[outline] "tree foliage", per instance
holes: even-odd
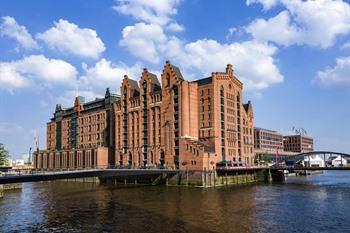
[[[0,166],[6,165],[8,161],[9,154],[7,150],[5,148],[4,144],[0,143]]]

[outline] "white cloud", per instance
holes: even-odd
[[[0,90],[7,90],[11,92],[12,94],[14,89],[26,87],[30,85],[31,81],[27,79],[17,72],[16,67],[15,67],[10,63],[0,63]]]
[[[350,41],[348,41],[344,43],[341,47],[341,49],[350,49]]]
[[[62,107],[70,107],[74,105],[75,98],[78,96],[82,96],[85,97],[85,101],[90,101],[95,99],[96,98],[101,98],[105,95],[101,93],[96,93],[91,90],[78,90],[80,91],[74,90],[65,90],[62,95],[57,97],[56,100],[57,103],[62,105]]]
[[[132,54],[145,60],[154,63],[160,62],[158,54],[159,53],[158,49],[158,45],[166,43],[168,37],[164,33],[162,27],[156,24],[138,23],[132,26],[127,26],[123,29],[122,34],[122,40],[120,41],[120,45],[127,48]]]
[[[278,15],[267,20],[263,19],[257,19],[252,22],[245,28],[247,32],[252,34],[255,39],[263,41],[272,41],[287,46],[292,44],[299,40],[300,33],[298,27],[294,23],[290,22],[290,16],[288,11],[281,11]]]
[[[237,30],[237,28],[236,27],[232,27],[228,29],[228,34],[226,36],[226,40],[229,40]]]
[[[350,57],[341,57],[336,59],[336,64],[335,66],[330,68],[330,67],[326,68],[324,71],[320,71],[318,72],[316,78],[313,80],[315,81],[320,85],[326,87],[350,87]]]
[[[48,84],[55,83],[66,85],[70,85],[74,83],[76,79],[77,73],[76,69],[70,64],[62,60],[53,59],[49,59],[41,55],[32,55],[24,58],[20,60],[9,62],[0,62],[0,88],[8,90],[11,92],[15,89],[27,87],[34,83],[36,79],[37,80],[44,81],[44,84]]]
[[[179,23],[170,23],[167,27],[168,30],[170,31],[179,32],[184,30],[184,26],[182,25],[177,24]]]
[[[104,96],[106,88],[110,88],[111,93],[120,93],[120,87],[125,74],[132,78],[138,80],[139,76],[141,76],[142,68],[141,64],[137,63],[132,66],[128,66],[122,63],[114,64],[112,62],[102,58],[93,66],[89,67],[87,64],[83,63],[82,66],[84,73],[76,84],[78,88],[64,91],[62,95],[57,98],[57,102],[67,107],[72,106],[74,102],[75,97],[79,95],[85,97],[86,101],[90,101],[96,98],[100,98]]]
[[[24,26],[18,24],[14,18],[9,16],[4,16],[6,17],[2,17],[2,22],[0,25],[0,35],[9,37],[17,41],[23,48],[28,49],[33,49],[38,48],[38,46],[36,42],[32,37],[31,35]]]
[[[140,21],[142,21],[151,24],[155,24],[160,25],[165,27],[167,25],[169,26],[169,30],[178,31],[183,30],[183,26],[176,23],[171,17],[177,14],[177,10],[176,7],[180,4],[181,0],[160,0],[162,1],[156,0],[116,0],[117,5],[112,8],[120,14],[129,15]]]
[[[265,88],[272,84],[282,82],[283,78],[276,65],[273,57],[277,50],[277,48],[269,44],[256,41],[250,41],[239,43],[222,44],[217,41],[204,39],[189,43],[184,42],[178,38],[173,36],[168,36],[162,31],[160,27],[140,23],[134,26],[129,26],[127,34],[120,43],[127,47],[132,54],[144,60],[157,64],[161,61],[169,59],[179,64],[183,71],[193,77],[201,75],[207,75],[214,71],[222,71],[227,63],[233,64],[237,69],[238,77],[246,84],[248,88],[261,89]]]
[[[113,93],[119,92],[119,88],[123,79],[124,75],[128,75],[131,78],[138,79],[142,72],[141,65],[137,63],[133,66],[129,67],[122,63],[116,65],[107,60],[103,58],[99,61],[93,67],[89,67],[85,64],[83,64],[83,68],[86,74],[80,78],[82,86],[87,87],[91,91],[98,93],[101,95],[103,94],[107,87],[110,87]]]
[[[246,3],[249,7],[252,3],[253,4],[259,3],[263,5],[264,10],[268,10],[275,6],[280,1],[278,0],[246,0]]]
[[[277,50],[277,48],[264,42],[254,41],[256,40],[239,43],[232,43],[224,44],[217,41],[204,39],[191,42],[187,42],[175,36],[170,35],[164,26],[170,19],[159,22],[150,17],[141,17],[140,9],[144,9],[146,3],[137,1],[132,3],[126,1],[134,7],[127,9],[132,11],[126,11],[126,9],[119,9],[119,12],[128,12],[136,18],[143,21],[131,26],[126,26],[122,32],[122,38],[119,43],[135,56],[154,64],[158,64],[162,61],[167,60],[171,60],[180,66],[187,79],[200,78],[214,71],[220,71],[225,69],[226,64],[231,63],[237,68],[236,72],[239,79],[243,81],[248,88],[257,89],[263,89],[273,84],[283,82],[283,77],[276,66],[274,56]],[[229,33],[233,33],[238,29],[234,28],[230,28]]]
[[[179,62],[181,66],[187,69],[193,69],[202,73],[202,75],[207,75],[214,71],[219,71],[224,70],[225,65],[229,63],[233,64],[237,77],[243,81],[247,88],[252,89],[262,89],[266,88],[272,84],[283,82],[283,77],[280,73],[276,65],[273,56],[276,52],[277,48],[266,43],[261,43],[257,41],[248,41],[241,43],[221,44],[214,40],[207,40],[203,39],[190,43],[184,45],[183,52],[175,56],[174,60]]]
[[[350,31],[350,7],[348,3],[338,0],[339,1],[327,0],[310,1],[294,0],[280,0],[286,9],[278,14],[278,15],[267,20],[263,19],[258,19],[254,21],[246,27],[246,31],[252,34],[254,38],[261,40],[275,42],[282,45],[303,44],[315,47],[327,48],[333,45],[337,37],[341,35],[347,35]],[[261,2],[263,5],[262,1],[249,1],[249,4],[253,2]]]
[[[94,30],[87,28],[80,28],[75,24],[62,19],[58,20],[60,21],[54,23],[55,26],[42,33],[36,35],[37,39],[44,41],[50,48],[59,50],[60,51],[79,56],[97,59],[105,49],[104,43],[102,41]]]

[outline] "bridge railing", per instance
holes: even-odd
[[[41,174],[43,175],[48,174],[61,173],[65,173],[81,171],[90,171],[101,170],[102,168],[103,167],[99,168],[73,168],[75,169],[70,168],[52,169],[13,169],[9,170],[6,172],[2,172],[2,175],[5,176],[13,176],[32,175],[37,175]]]
[[[100,170],[113,169],[128,169],[139,170],[154,169],[175,170],[171,167],[159,166],[130,166],[116,165],[114,166],[107,166],[109,167],[104,166],[87,168],[48,168],[34,169],[36,168],[30,169],[10,169],[6,172],[2,172],[0,173],[4,176],[12,176],[31,175],[40,175],[60,173],[78,172],[81,171],[81,172],[92,171]]]

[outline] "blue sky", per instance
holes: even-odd
[[[166,59],[179,66],[185,77],[190,80],[204,77],[214,71],[223,71],[227,63],[232,63],[237,77],[244,81],[245,99],[253,101],[256,126],[272,129],[287,134],[291,133],[292,127],[303,128],[315,139],[316,149],[350,152],[350,6],[348,1],[319,0],[315,1],[287,0],[246,0],[238,1],[176,0],[152,1],[141,0],[131,1],[127,0],[115,1],[83,0],[37,1],[1,0],[0,5],[0,142],[4,143],[13,157],[19,158],[33,146],[34,133],[38,133],[40,148],[45,147],[45,127],[54,110],[56,103],[66,106],[72,105],[76,94],[82,95],[91,100],[104,94],[106,86],[117,94],[124,74],[138,79],[144,66],[159,75]]]

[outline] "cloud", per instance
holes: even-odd
[[[0,88],[13,92],[14,89],[20,88],[24,88],[32,85],[37,80],[44,81],[44,83],[49,85],[53,83],[65,85],[70,85],[74,83],[76,79],[77,73],[76,69],[70,64],[62,60],[52,59],[47,58],[42,55],[31,55],[24,58],[20,60],[9,62],[0,62]]]
[[[29,86],[31,83],[31,81],[22,76],[19,72],[18,74],[16,67],[11,63],[7,63],[1,62],[0,65],[0,90],[8,90],[12,94],[14,89],[23,88]]]
[[[83,62],[83,69],[85,73],[80,79],[80,84],[88,90],[95,93],[99,93],[99,95],[103,95],[107,87],[110,87],[113,93],[119,92],[119,88],[123,79],[124,75],[127,75],[131,78],[138,79],[142,72],[141,65],[137,63],[133,66],[129,67],[123,63],[117,64],[113,64],[112,62],[103,58],[97,62],[93,67],[89,67]]]
[[[263,5],[264,10],[268,10],[275,6],[280,1],[278,0],[246,0],[246,5],[249,6],[252,4],[254,4],[259,3]]]
[[[171,17],[177,14],[177,10],[176,7],[183,1],[179,0],[161,0],[163,1],[155,0],[116,0],[117,5],[112,8],[120,14],[129,15],[135,18],[136,20],[145,22],[151,24],[155,24],[159,25],[163,27],[169,26],[169,30],[178,31],[183,30],[183,26],[176,23]]]
[[[88,67],[84,62],[83,65],[84,75],[80,77],[79,81],[76,85],[80,87],[76,89],[71,89],[64,91],[62,95],[57,97],[57,103],[61,104],[65,107],[69,107],[73,105],[75,97],[79,95],[85,97],[85,101],[91,101],[95,99],[104,97],[105,91],[109,86],[111,93],[120,93],[119,89],[124,75],[127,75],[131,78],[138,80],[138,77],[141,76],[142,69],[140,64],[138,63],[130,67],[122,63],[118,64],[113,64],[112,62],[102,58],[94,66]]]
[[[254,40],[238,43],[221,43],[215,40],[203,39],[191,42],[187,42],[171,34],[165,25],[173,20],[169,17],[176,14],[177,1],[163,1],[172,4],[158,8],[163,10],[159,10],[152,4],[159,4],[151,1],[146,3],[142,1],[136,1],[132,3],[128,1],[117,1],[122,7],[115,9],[119,12],[131,15],[141,21],[133,25],[125,27],[122,32],[122,38],[119,43],[123,47],[124,47],[133,55],[143,60],[154,64],[158,64],[162,61],[167,60],[171,60],[180,66],[187,79],[201,78],[206,75],[210,75],[214,71],[222,71],[228,62],[237,67],[236,73],[248,88],[255,89],[263,89],[273,84],[283,82],[283,77],[276,66],[274,56],[278,48],[267,43]],[[166,15],[168,17],[155,20],[152,16]],[[233,34],[236,28],[230,28],[229,33]],[[166,9],[173,9],[168,13],[162,12]],[[141,10],[146,10],[147,14],[143,14]],[[147,5],[149,3],[152,7]]]
[[[169,59],[178,63],[185,73],[189,74],[189,76],[198,78],[202,75],[207,75],[214,71],[218,71],[223,70],[226,64],[230,63],[237,67],[237,73],[239,78],[246,84],[248,88],[259,89],[265,88],[272,84],[283,82],[283,77],[280,73],[276,65],[273,57],[277,50],[277,48],[264,42],[250,41],[239,43],[222,44],[215,40],[208,40],[204,39],[186,43],[177,37],[167,35],[160,26],[151,24],[138,23],[134,25],[125,27],[122,34],[124,38],[119,42],[122,46],[127,48],[131,54],[151,63],[158,64],[163,60]]]
[[[224,69],[226,63],[230,63],[234,65],[235,71],[238,78],[243,81],[247,88],[252,89],[263,89],[273,84],[283,82],[283,77],[275,64],[275,60],[273,57],[277,50],[277,48],[269,44],[256,41],[249,41],[238,43],[222,44],[214,40],[209,40],[203,39],[191,43],[185,44],[181,54],[177,54],[173,59],[181,64],[180,65],[186,69],[194,69],[198,71],[201,71],[202,75],[208,75],[214,71],[220,71]]]
[[[256,19],[245,28],[246,32],[251,33],[254,38],[261,41],[272,41],[287,46],[293,44],[299,40],[300,32],[297,26],[291,22],[290,16],[288,11],[281,11],[278,15],[267,20],[261,19]]]
[[[2,17],[2,22],[0,25],[0,35],[2,36],[6,36],[15,40],[24,48],[27,49],[34,49],[38,48],[38,45],[31,35],[24,26],[18,24],[14,18],[9,16],[4,16],[6,17]]]
[[[232,27],[228,29],[228,34],[226,36],[226,40],[229,40],[237,30],[237,28],[236,27]]]
[[[76,24],[68,22],[67,20],[60,19],[59,21],[54,23],[55,26],[42,33],[37,34],[36,38],[45,42],[50,48],[58,50],[62,52],[71,54],[83,57],[96,59],[100,57],[105,48],[104,44],[97,34],[96,31],[88,28],[79,28]]]
[[[66,107],[72,107],[74,104],[75,99],[77,96],[81,96],[85,97],[86,101],[90,101],[95,99],[96,98],[101,98],[105,95],[101,93],[96,93],[91,90],[78,90],[80,91],[74,90],[65,90],[62,95],[57,97],[56,102],[60,104],[65,108]]]
[[[65,106],[72,106],[76,96],[85,96],[86,101],[90,101],[96,98],[100,98],[104,96],[107,87],[109,87],[112,93],[119,93],[119,89],[124,75],[128,75],[129,77],[137,80],[140,75],[142,71],[141,64],[137,63],[132,66],[128,66],[123,63],[114,64],[110,61],[102,58],[93,66],[89,66],[83,62],[82,67],[84,73],[79,79],[76,83],[75,89],[69,89],[63,92],[61,96],[57,97],[57,102]]]
[[[168,30],[170,31],[179,32],[184,30],[184,26],[177,23],[170,23],[167,27]]]
[[[158,54],[159,54],[158,45],[166,43],[168,37],[164,33],[162,27],[156,24],[138,23],[132,26],[127,26],[123,29],[122,34],[122,40],[120,41],[120,45],[127,48],[130,53],[145,60],[154,63],[160,62]]]
[[[350,49],[350,41],[348,41],[344,43],[341,47],[341,49]]]
[[[256,19],[246,27],[246,31],[252,35],[255,39],[274,42],[278,44],[288,46],[294,44],[303,44],[314,47],[328,48],[334,44],[337,37],[341,35],[347,35],[350,31],[350,7],[348,3],[342,1],[324,0],[313,1],[289,0],[280,0],[280,2],[286,9],[281,12],[277,15],[266,20],[264,19]],[[264,1],[247,1],[249,4],[259,2],[263,4]]]
[[[323,71],[319,71],[314,81],[320,85],[324,87],[350,87],[350,57],[340,57],[336,59],[336,65],[333,67],[329,67],[327,68]]]

